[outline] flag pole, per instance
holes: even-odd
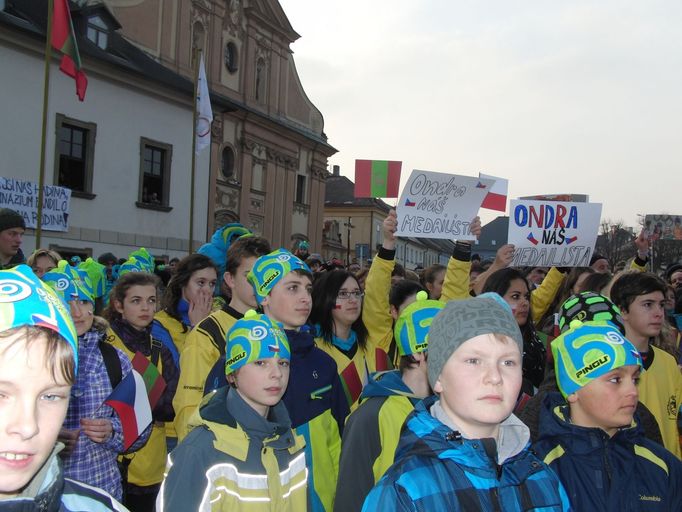
[[[46,36],[44,71],[44,91],[43,96],[42,119],[41,138],[38,191],[37,218],[35,232],[35,249],[39,249],[41,244],[43,197],[46,143],[47,120],[49,93],[49,87],[51,56],[52,52],[51,49],[52,27],[54,0],[48,0],[48,10]]]
[[[194,210],[195,172],[196,158],[196,139],[197,119],[198,115],[197,108],[198,81],[199,67],[199,58],[200,52],[198,48],[194,48],[193,53],[194,91],[192,105],[193,110],[192,137],[191,166],[190,193],[189,235],[189,254],[193,254],[193,232]]]

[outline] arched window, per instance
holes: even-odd
[[[192,50],[196,49],[202,51],[204,50],[205,36],[205,31],[203,26],[200,21],[196,21],[193,26],[192,31]]]
[[[234,151],[231,147],[227,146],[222,150],[221,157],[221,173],[225,179],[234,179],[235,169],[235,155]]]
[[[256,102],[257,101],[265,102],[265,94],[266,66],[265,61],[262,57],[257,59],[256,70],[255,95]]]
[[[237,47],[235,43],[230,41],[225,46],[224,62],[227,69],[230,73],[235,73],[238,69],[238,51]]]

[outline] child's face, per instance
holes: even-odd
[[[639,380],[640,368],[635,364],[618,368],[597,378],[573,394],[568,396],[571,414],[571,421],[578,426],[602,428],[610,437],[621,427],[630,425],[638,402],[638,393],[637,384]]]
[[[362,312],[362,297],[352,295],[347,298],[342,298],[337,295],[335,307],[332,311],[332,316],[335,324],[349,326],[353,324],[360,316]],[[352,277],[348,277],[339,290],[340,293],[344,292],[354,294],[361,293],[361,290],[356,280]]]
[[[522,380],[522,358],[517,344],[509,337],[503,336],[504,341],[491,334],[477,336],[461,344],[447,361],[434,387],[434,391],[440,394],[440,404],[466,438],[497,437],[499,424],[509,416],[515,407]]]
[[[115,301],[115,308],[130,325],[139,330],[145,329],[153,320],[156,309],[156,303],[157,299],[156,288],[153,284],[147,285],[135,285],[128,288],[123,302]]]
[[[56,268],[55,262],[52,259],[52,258],[46,255],[41,255],[36,258],[31,268],[38,278],[42,278],[44,274]]]
[[[56,382],[46,364],[47,340],[44,336],[34,339],[30,344],[19,339],[26,336],[19,332],[7,338],[0,339],[0,499],[18,494],[31,480],[52,452],[67,411],[70,386],[61,376]]]
[[[442,289],[444,281],[446,270],[441,270],[436,274],[433,283],[426,283],[426,287],[429,293],[429,298],[434,299],[439,299],[442,293]]]
[[[77,299],[68,302],[70,309],[71,316],[74,322],[78,336],[81,336],[90,330],[93,324],[94,316],[94,306],[90,301]]]
[[[310,313],[312,305],[311,291],[312,285],[310,278],[295,272],[290,272],[275,285],[268,296],[261,302],[267,316],[283,324],[285,329],[297,329],[305,324]]]
[[[194,271],[186,285],[183,287],[182,294],[184,299],[190,303],[198,301],[203,294],[208,294],[212,296],[214,292],[217,279],[217,274],[214,268],[210,267]]]
[[[657,291],[647,294],[637,296],[630,305],[627,311],[622,311],[622,316],[626,323],[628,338],[641,339],[653,337],[659,335],[663,324],[665,302],[665,298],[662,292]]]
[[[505,301],[509,304],[513,312],[515,318],[519,326],[522,327],[527,323],[528,319],[530,304],[530,294],[527,283],[524,279],[517,278],[512,280],[507,291],[503,297]]]
[[[236,383],[236,390],[248,404],[262,416],[267,416],[269,408],[277,404],[281,399],[287,387],[289,376],[289,360],[272,357],[258,360],[245,365],[228,378]]]
[[[228,272],[225,273],[225,280],[232,293],[231,306],[242,313],[249,309],[254,309],[258,306],[252,286],[247,280],[247,276],[256,261],[257,257],[248,257],[243,258],[234,275]]]

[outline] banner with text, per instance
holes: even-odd
[[[27,228],[36,228],[37,224],[38,195],[39,189],[37,184],[29,181],[0,177],[0,206],[12,209],[18,212],[23,216]],[[45,185],[43,189],[43,204],[41,229],[53,231],[68,231],[68,220],[70,204],[71,190],[63,187]]]
[[[488,179],[418,170],[414,170],[402,192],[396,208],[398,219],[397,236],[446,239],[475,240],[469,229],[473,218],[477,215],[482,202],[494,183],[493,179]]]
[[[645,235],[649,241],[668,240],[682,240],[682,215],[657,214],[646,214],[644,222],[644,227]]]
[[[602,205],[595,203],[578,203],[574,202],[514,200],[510,202],[510,213],[508,235],[508,243],[515,245],[514,257],[511,266],[571,267],[588,266],[598,235]]]

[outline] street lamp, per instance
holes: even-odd
[[[343,225],[347,227],[347,255],[346,266],[348,267],[350,264],[350,233],[351,229],[355,227],[352,223],[352,219],[349,215],[347,222]]]

